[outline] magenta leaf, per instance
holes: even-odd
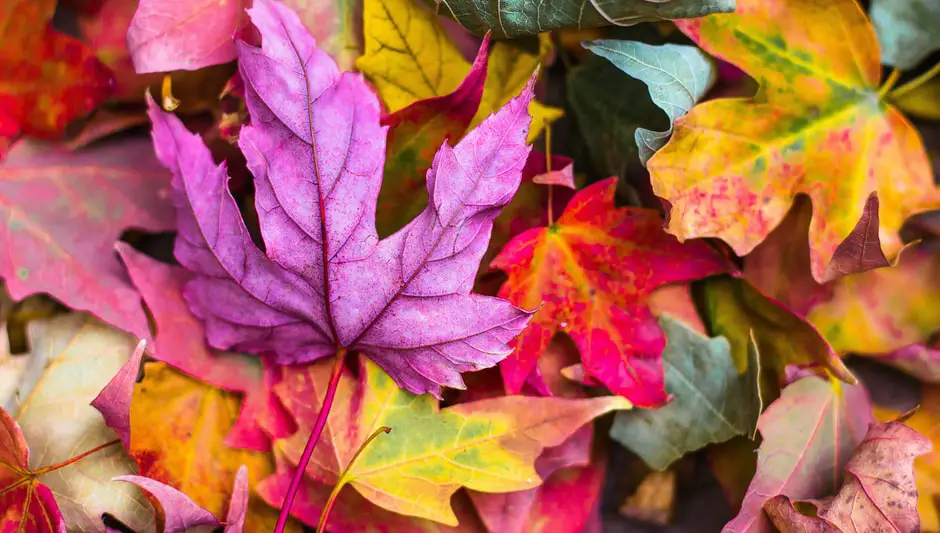
[[[464,388],[461,372],[491,367],[511,353],[507,343],[524,328],[531,314],[502,299],[471,294],[474,277],[489,240],[494,219],[516,192],[529,150],[525,143],[530,119],[526,109],[533,96],[533,83],[453,147],[443,144],[426,176],[430,205],[401,230],[379,242],[375,227],[375,212],[384,159],[386,129],[380,126],[378,100],[359,74],[340,73],[332,59],[319,49],[293,12],[270,0],[259,0],[248,12],[264,43],[261,49],[239,41],[238,54],[252,124],[242,129],[239,144],[255,177],[256,202],[266,254],[253,244],[229,190],[225,165],[216,166],[205,144],[174,116],[161,111],[151,102],[154,143],[159,158],[172,172],[179,231],[174,253],[182,265],[198,274],[183,291],[192,311],[204,320],[210,345],[258,353],[274,351],[279,364],[305,363],[346,350],[359,350],[373,359],[403,387],[415,393],[439,393],[440,386]]]
[[[90,404],[101,413],[107,425],[116,432],[125,448],[130,450],[130,410],[133,391],[139,372],[143,355],[146,347],[146,340],[141,340],[131,356],[118,372],[100,392]]]
[[[132,483],[151,494],[159,503],[163,510],[165,520],[164,533],[181,533],[192,527],[203,525],[216,526],[221,525],[212,513],[193,502],[186,494],[170,486],[147,477],[132,475],[124,475],[113,478],[114,480]]]
[[[248,475],[246,466],[242,465],[237,472],[235,480],[232,494],[226,518],[226,524],[224,529],[224,533],[241,533],[243,529],[247,514],[248,499],[249,495],[248,488]]]

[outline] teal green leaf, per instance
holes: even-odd
[[[617,40],[598,40],[584,43],[585,48],[606,59],[626,74],[641,81],[648,87],[650,98],[669,118],[669,128],[663,132],[638,127],[635,132],[635,140],[638,147],[640,160],[644,164],[659,149],[666,144],[672,132],[672,123],[679,117],[686,114],[704,95],[712,86],[716,78],[716,68],[711,59],[697,47],[677,44],[652,45],[640,42]]]
[[[940,0],[872,0],[869,14],[875,29],[881,49],[881,57],[882,63],[901,69],[909,69],[917,65],[932,52],[940,48]]]
[[[733,12],[736,0],[555,0],[551,2],[534,2],[530,0],[424,0],[440,13],[453,18],[470,31],[481,35],[490,30],[494,38],[512,38],[562,29],[577,29],[616,25],[632,25],[642,22],[693,18],[715,13]]]
[[[672,317],[664,314],[659,321],[668,339],[662,355],[665,371],[666,391],[674,397],[670,403],[659,409],[617,413],[610,433],[613,438],[636,453],[652,468],[662,471],[681,456],[710,444],[724,442],[738,435],[754,436],[762,406],[760,390],[760,367],[755,342],[749,343],[749,364],[743,374],[739,374],[730,352],[730,345],[724,337],[707,338]]]

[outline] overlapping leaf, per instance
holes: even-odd
[[[234,394],[215,388],[184,375],[163,363],[147,363],[144,368],[144,379],[135,387],[131,404],[130,454],[138,462],[140,475],[169,486],[186,494],[197,505],[213,516],[225,516],[239,467],[246,465],[250,483],[256,483],[274,471],[270,454],[228,447],[223,441],[239,415],[239,400]],[[272,530],[278,513],[256,498],[250,498],[245,532],[267,532]]]
[[[516,191],[529,148],[525,146],[533,84],[453,147],[442,145],[428,174],[429,207],[390,238],[379,241],[374,227],[376,198],[380,187],[386,132],[379,125],[378,102],[359,74],[340,74],[334,62],[316,46],[294,13],[279,4],[261,0],[249,11],[265,42],[261,49],[240,42],[239,63],[253,124],[242,129],[238,142],[255,177],[256,202],[266,254],[254,245],[226,185],[225,166],[216,166],[202,141],[187,131],[178,119],[150,105],[157,155],[173,173],[180,231],[174,254],[183,265],[199,275],[186,285],[185,296],[193,312],[205,321],[208,340],[216,347],[275,353],[279,363],[309,362],[345,350],[360,350],[385,368],[399,384],[416,393],[439,393],[440,386],[462,387],[460,372],[492,366],[509,354],[508,342],[524,327],[531,315],[503,300],[471,294],[471,285],[496,215]]]
[[[940,21],[940,4],[930,0],[872,0],[869,14],[877,35],[880,46],[882,63],[904,69],[912,69],[932,52],[940,48],[940,35],[935,30]]]
[[[783,219],[798,192],[808,195],[814,205],[810,228],[810,257],[813,276],[821,282],[844,274],[884,266],[894,259],[902,245],[897,232],[908,215],[940,205],[920,138],[903,116],[882,100],[878,87],[880,68],[875,32],[855,0],[838,0],[821,5],[813,0],[740,0],[735,13],[679,22],[679,27],[706,51],[738,66],[761,82],[760,92],[752,99],[718,99],[700,105],[676,122],[672,140],[648,162],[655,193],[672,204],[669,231],[681,239],[716,235],[729,243],[740,256],[751,252]]]
[[[112,89],[112,74],[83,43],[53,29],[51,23],[56,7],[56,0],[9,0],[0,5],[0,40],[3,44],[0,54],[0,79],[4,80],[0,88],[0,157],[4,155],[6,143],[17,134],[50,138],[58,137],[70,121],[86,114],[108,97]]]
[[[0,408],[0,527],[5,531],[34,531],[38,533],[59,533],[66,527],[63,518],[50,489],[38,481],[31,473],[29,467],[29,450],[28,445],[17,423],[4,409]]]
[[[715,81],[716,71],[712,62],[702,51],[695,47],[671,44],[655,46],[633,41],[598,40],[586,43],[585,48],[610,61],[622,71],[647,85],[652,102],[666,113],[670,127],[665,131],[655,131],[644,128],[636,128],[635,137],[641,162],[645,165],[649,158],[667,142],[672,133],[672,123],[691,109],[705,94]]]
[[[539,4],[520,0],[499,1],[485,0],[441,0],[439,4],[426,0],[430,5],[458,21],[470,31],[481,34],[491,30],[496,38],[517,37],[568,28],[588,28],[611,25],[629,25],[650,21],[696,17],[712,13],[722,13],[734,10],[736,0],[672,0],[664,2],[654,2],[646,0],[631,0],[591,2],[572,0],[555,1],[547,10]]]
[[[321,483],[334,484],[359,447],[378,428],[384,426],[395,428],[390,434],[380,436],[362,452],[347,474],[351,486],[375,505],[400,513],[426,518],[450,525],[457,525],[457,519],[450,507],[450,496],[461,486],[484,492],[509,492],[537,487],[541,480],[533,464],[544,447],[557,446],[587,422],[608,411],[630,408],[628,400],[613,396],[582,400],[561,398],[503,397],[460,404],[441,410],[434,398],[428,395],[417,396],[397,387],[392,379],[368,359],[363,358],[358,380],[345,371],[341,376],[335,402],[319,444],[304,475]],[[305,368],[290,367],[277,391],[302,428],[293,438],[278,441],[277,445],[292,465],[296,465],[325,394],[330,377],[330,364],[319,363]]]
[[[0,211],[5,221],[0,231],[0,242],[8,252],[0,260],[0,274],[13,298],[20,299],[38,292],[47,293],[74,309],[89,311],[110,324],[141,337],[148,337],[147,319],[139,304],[139,295],[127,281],[113,248],[121,233],[131,227],[155,231],[170,230],[175,228],[169,194],[169,175],[153,158],[151,148],[142,140],[108,144],[79,153],[71,153],[38,144],[20,143],[0,165]]]
[[[749,349],[750,360],[745,371],[740,375],[731,355],[729,342],[722,337],[710,339],[700,335],[680,322],[667,315],[660,318],[659,323],[666,335],[667,343],[662,355],[665,371],[666,392],[673,398],[668,405],[654,410],[640,410],[618,413],[611,429],[611,437],[636,453],[652,468],[662,471],[681,456],[710,444],[724,442],[737,435],[753,437],[762,408],[759,385],[760,367],[756,348]]]
[[[841,484],[841,473],[853,451],[862,441],[872,420],[871,409],[865,389],[835,381],[830,382],[811,376],[798,380],[784,389],[781,397],[768,407],[761,417],[758,425],[763,441],[758,451],[757,471],[749,487],[739,513],[722,531],[726,533],[759,532],[771,533],[775,530],[762,509],[768,500],[779,494],[795,499],[819,498],[834,493]]]
[[[443,96],[454,91],[470,70],[470,65],[452,42],[433,13],[423,9],[410,0],[364,0],[364,21],[365,53],[356,62],[357,68],[368,76],[377,88],[389,112],[395,112],[418,101]],[[482,103],[473,121],[474,126],[505,104],[525,87],[533,71],[551,50],[551,40],[547,36],[540,41],[541,46],[539,54],[528,53],[510,44],[498,43],[493,48],[489,63]],[[535,139],[544,127],[561,116],[561,111],[532,101],[530,111],[533,118],[529,139]]]
[[[661,353],[666,340],[644,301],[651,291],[664,284],[695,279],[727,271],[730,267],[721,255],[703,242],[681,244],[661,230],[662,221],[656,211],[613,207],[615,179],[609,179],[579,190],[557,222],[550,227],[536,228],[516,236],[492,263],[493,267],[506,271],[509,277],[500,292],[501,296],[524,308],[541,308],[516,343],[514,352],[501,366],[508,391],[518,392],[537,364],[538,358],[556,332],[565,331],[578,346],[586,372],[615,392],[642,406],[658,405],[665,401]]]
[[[29,459],[34,470],[69,460],[81,453],[114,440],[116,436],[90,403],[134,352],[134,338],[110,328],[86,314],[73,313],[31,323],[28,331],[32,343],[28,367],[14,394],[17,406],[13,413],[32,452]],[[134,463],[119,445],[112,445],[72,465],[43,474],[39,479],[56,497],[65,521],[70,528],[90,532],[104,532],[100,517],[106,511],[137,531],[152,531],[152,512],[144,497],[136,488],[111,481],[114,476],[134,473]]]
[[[845,466],[846,478],[844,484],[831,501],[818,502],[812,515],[801,513],[785,495],[774,496],[765,507],[769,517],[780,532],[832,531],[845,532],[868,531],[921,531],[919,517],[916,510],[917,498],[913,468],[914,459],[931,451],[931,441],[899,421],[883,424],[873,424]]]
[[[228,62],[236,58],[236,45],[232,35],[246,23],[245,9],[252,5],[252,0],[141,0],[127,34],[128,44],[137,72],[141,73],[180,70],[194,70],[209,66]],[[284,0],[285,4],[297,11],[303,24],[311,31],[322,49],[336,57],[346,67],[350,66],[356,55],[348,56],[357,48],[352,14],[358,9],[356,0]]]

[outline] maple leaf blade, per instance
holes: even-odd
[[[332,291],[338,279],[348,276],[352,263],[371,256],[379,240],[375,227],[375,209],[382,177],[387,129],[379,125],[379,103],[360,75],[348,73],[341,75],[332,59],[320,49],[292,11],[279,4],[261,0],[248,13],[261,33],[264,45],[260,49],[239,41],[240,69],[246,85],[246,100],[253,123],[242,129],[239,144],[255,177],[257,210],[268,257],[286,269],[302,277],[322,295],[313,301],[317,322],[325,324],[334,341],[345,345],[360,332],[336,317],[331,307],[336,294]]]
[[[285,271],[266,257],[252,242],[237,205],[228,190],[225,164],[216,166],[208,149],[198,135],[191,134],[176,116],[162,111],[151,98],[149,115],[153,124],[154,147],[161,162],[174,173],[173,192],[179,230],[173,253],[183,266],[201,275],[186,284],[185,297],[193,313],[205,321],[207,338],[211,345],[223,349],[239,347],[247,351],[260,351],[258,341],[270,341],[281,351],[291,353],[302,351],[320,356],[332,354],[332,345],[325,342],[326,327],[322,317],[310,316],[310,303],[318,297],[312,288],[300,278]],[[291,327],[298,322],[298,316],[322,325],[320,329]]]

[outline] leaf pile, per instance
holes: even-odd
[[[756,533],[889,531],[940,533],[940,341],[940,190],[934,183],[940,149],[940,10],[928,0],[702,0],[573,2],[370,0],[9,0],[0,9],[0,305],[0,531],[264,532],[575,533],[638,527]]]

